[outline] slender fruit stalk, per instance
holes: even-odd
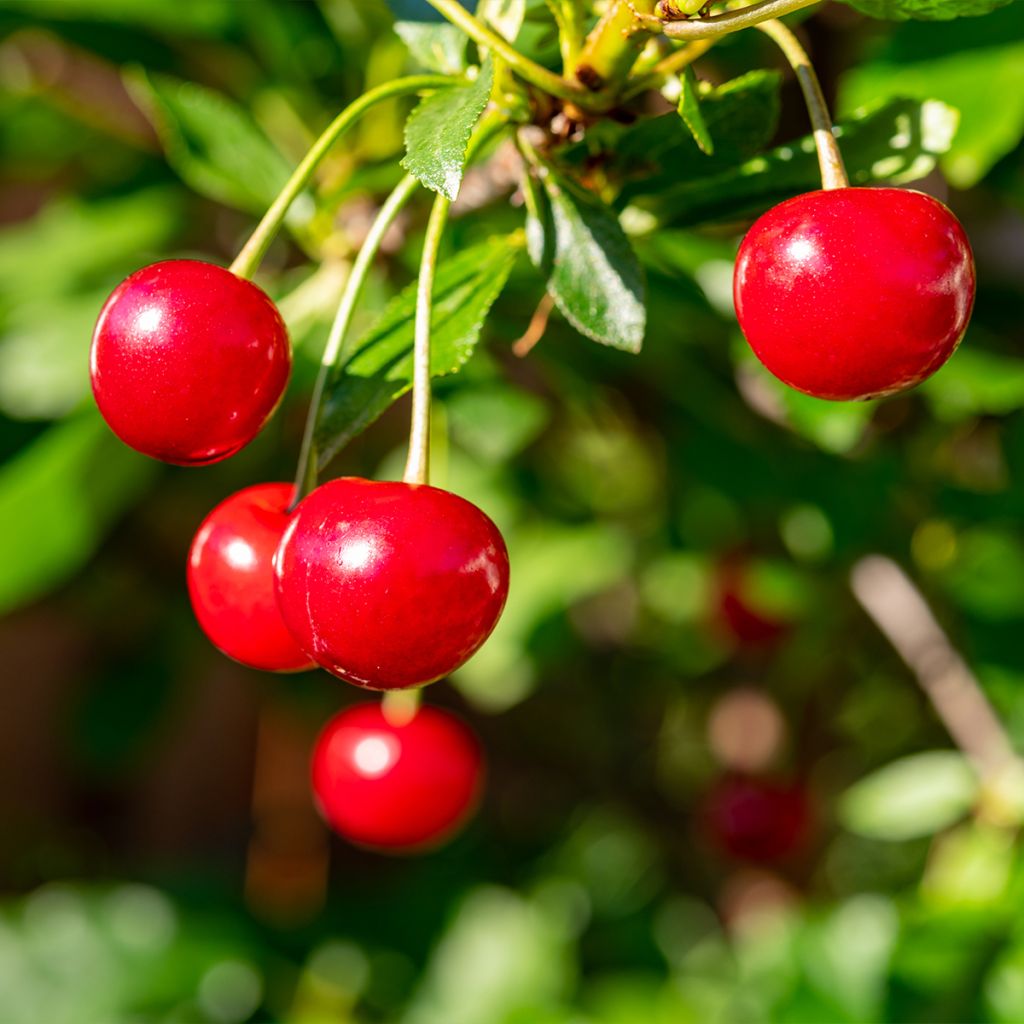
[[[429,479],[429,456],[431,388],[430,345],[433,288],[439,248],[451,205],[446,197],[438,195],[434,202],[428,223],[418,277],[414,343],[414,367],[412,397],[412,414],[408,457],[403,479],[406,483],[427,484]]]
[[[413,176],[406,176],[396,187],[380,209],[352,266],[330,332],[322,358],[307,417],[295,483],[295,505],[315,487],[319,467],[315,441],[316,425],[328,377],[343,355],[350,323],[370,269],[386,233],[419,184]]]
[[[816,74],[807,54],[792,31],[779,21],[771,20],[755,26],[777,44],[794,70],[804,96],[812,125],[818,156],[823,188],[827,190],[848,187],[849,181],[838,145],[834,136],[831,118]]]
[[[335,143],[374,105],[390,98],[458,84],[459,79],[449,76],[425,74],[398,79],[369,90],[343,110],[320,136],[297,167],[280,193],[263,217],[231,266],[231,271],[240,277],[249,278],[255,271],[280,227],[292,203],[308,184],[320,163]]]

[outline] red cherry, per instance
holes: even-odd
[[[798,785],[729,774],[720,779],[707,795],[703,804],[704,823],[716,845],[731,856],[741,860],[764,863],[780,860],[797,851],[806,839],[810,823],[810,806],[806,793]]]
[[[727,560],[719,567],[718,574],[715,614],[719,624],[732,636],[740,647],[749,650],[774,648],[791,632],[792,624],[781,617],[759,606],[752,598],[746,563],[738,560]]]
[[[323,484],[303,500],[294,513],[275,557],[276,592],[284,621],[303,649],[327,670],[352,683],[372,689],[398,689],[433,682],[460,666],[481,646],[496,625],[507,596],[509,569],[507,550],[498,528],[478,507],[450,492],[424,485],[342,478]]]
[[[287,383],[292,362],[286,327],[271,299],[255,285],[216,265],[194,260],[173,260],[150,265],[131,275],[114,290],[102,310],[94,332],[91,354],[91,381],[97,405],[111,429],[128,445],[152,457],[176,464],[213,463],[233,454],[254,438],[277,406]]]
[[[451,836],[469,818],[479,798],[483,771],[480,745],[468,728],[452,715],[437,708],[422,707],[405,723],[390,722],[378,704],[363,704],[346,709],[327,723],[315,746],[312,762],[312,780],[315,797],[322,815],[342,836],[357,844],[396,851],[411,851],[437,845]]]
[[[975,269],[969,242],[958,220],[942,203],[920,192],[887,188],[845,188],[807,193],[776,206],[756,221],[741,244],[734,275],[734,299],[740,326],[756,355],[775,376],[794,388],[819,398],[847,400],[875,397],[910,388],[934,373],[953,353],[967,328],[975,293]]]
[[[310,659],[299,647],[283,622],[275,597],[273,583],[273,556],[289,520],[288,509],[294,490],[290,483],[265,483],[246,488],[223,501],[203,520],[190,549],[187,572],[188,588],[196,618],[211,642],[226,655],[247,666],[268,671],[296,671],[314,667]]]

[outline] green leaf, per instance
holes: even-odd
[[[515,42],[524,21],[526,13],[526,0],[480,0],[476,9],[476,14],[478,18],[495,29],[501,36],[511,43]]]
[[[983,15],[1012,2],[1012,0],[844,0],[851,5],[865,13],[877,18],[896,20],[916,19],[931,20],[947,20],[960,17]]]
[[[365,428],[412,386],[416,286],[415,282],[393,299],[371,330],[359,341],[348,361],[333,374],[328,383],[317,426],[317,441],[321,465],[326,464],[349,440]],[[469,358],[478,342],[485,317],[503,288],[523,240],[521,234],[494,237],[465,250],[441,265],[435,280],[431,348],[431,372],[435,377],[457,372]]]
[[[715,174],[671,185],[659,194],[647,196],[635,195],[634,203],[653,212],[660,221],[680,226],[742,216],[767,207],[800,192],[820,187],[820,175],[813,138],[809,135]],[[933,169],[937,157],[948,151],[958,120],[957,112],[940,101],[898,99],[875,108],[858,111],[836,128],[852,184],[863,185],[873,182],[905,183],[921,178]]]
[[[840,112],[854,109],[863,104],[894,96],[941,100],[961,111],[960,126],[949,152],[940,160],[944,172],[960,189],[972,186],[1017,145],[1024,130],[1024,4],[1015,4],[985,18],[953,23],[909,24],[896,27],[879,47],[842,77],[839,93]]]
[[[553,256],[553,230],[550,205],[545,191],[528,166],[524,171],[521,181],[526,213],[525,226],[527,252],[532,263],[547,277],[550,273]]]
[[[126,80],[129,89],[151,118],[161,138],[170,164],[188,185],[202,195],[249,212],[260,213],[272,202],[287,181],[291,171],[287,162],[243,109],[227,97],[201,86],[162,75],[153,75],[137,70],[127,73]]]
[[[624,129],[618,128],[618,138],[611,140],[608,148],[615,153],[615,168],[627,181],[622,198],[660,192],[678,182],[727,170],[763,149],[775,135],[779,119],[781,74],[774,70],[754,70],[700,94],[700,110],[709,135],[714,141],[715,149],[713,157],[703,153],[692,135],[681,122],[677,112],[643,119]]]
[[[552,265],[547,287],[558,308],[578,331],[597,342],[634,353],[640,351],[646,325],[645,288],[641,266],[613,211],[593,195],[582,191],[547,167],[541,178],[551,207]]]
[[[930,751],[906,757],[891,763],[866,777],[847,790],[839,804],[840,819],[847,829],[870,838],[888,840],[904,840],[931,835],[961,819],[971,809],[978,792],[978,778],[964,756],[954,751]]]
[[[454,201],[458,194],[464,172],[469,139],[490,97],[494,74],[492,61],[486,59],[474,81],[465,85],[440,90],[424,98],[409,116],[405,131],[406,154],[401,164],[426,187]]]
[[[714,155],[714,144],[705,121],[698,96],[698,83],[692,68],[688,66],[680,78],[680,93],[677,108],[678,113],[689,130],[701,151],[707,155]]]
[[[462,74],[467,68],[466,54],[468,38],[459,28],[447,23],[400,21],[394,24],[395,31],[405,44],[416,63],[429,70],[450,75]]]
[[[0,470],[0,521],[5,525],[0,537],[0,614],[36,598],[66,580],[88,560],[114,519],[135,499],[158,465],[130,450],[112,435],[97,413],[91,409],[48,429]]]

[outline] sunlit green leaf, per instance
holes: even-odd
[[[372,329],[355,345],[349,358],[329,379],[317,427],[317,441],[322,464],[327,462],[345,443],[376,419],[392,402],[411,387],[416,299],[415,283],[396,296]],[[456,373],[469,358],[478,342],[485,317],[505,284],[523,240],[521,235],[497,236],[465,250],[441,264],[435,280],[431,343],[431,369],[434,376]]]
[[[836,127],[852,185],[880,182],[906,183],[924,176],[935,166],[936,158],[949,150],[958,120],[957,112],[940,101],[891,100],[882,106],[859,111]],[[668,186],[661,194],[633,200],[656,213],[660,219],[681,225],[742,215],[771,205],[795,193],[820,187],[820,173],[812,137],[808,135],[716,174]]]
[[[475,81],[467,84],[439,90],[423,99],[410,115],[405,128],[406,154],[401,164],[428,188],[453,200],[457,197],[465,168],[468,144],[474,128],[489,100],[494,76],[493,63],[488,59],[480,69]]]
[[[880,46],[843,76],[840,91],[840,113],[886,98],[903,96],[924,100],[932,98],[943,101],[960,111],[959,129],[947,154],[941,158],[942,169],[961,189],[973,185],[1016,146],[1024,129],[1024,4],[1016,3],[987,17],[950,23],[900,25]]]
[[[463,73],[467,67],[466,54],[468,38],[460,29],[447,23],[399,21],[394,24],[395,31],[406,45],[415,62],[429,70],[452,75]]]

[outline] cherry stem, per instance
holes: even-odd
[[[431,320],[433,304],[433,289],[440,243],[448,218],[451,201],[439,194],[433,204],[427,226],[418,277],[414,333],[412,408],[408,457],[403,477],[405,483],[426,484],[429,479],[430,415],[431,397]]]
[[[819,2],[821,0],[763,0],[750,6],[710,17],[666,22],[663,29],[664,34],[672,39],[695,40],[719,36],[757,25],[769,19],[781,17]]]
[[[386,691],[382,697],[382,713],[386,720],[393,726],[399,727],[407,724],[415,717],[421,702],[422,691],[420,687]]]
[[[460,78],[433,74],[424,74],[397,79],[369,90],[343,110],[320,136],[296,168],[280,193],[266,212],[230,267],[231,271],[242,278],[251,278],[282,224],[292,203],[308,184],[320,163],[335,143],[373,106],[390,98],[459,84]]]
[[[538,64],[521,54],[510,43],[479,20],[456,0],[428,0],[430,5],[479,44],[489,48],[509,65],[520,77],[548,94],[586,105],[588,93],[576,84]]]
[[[293,507],[316,486],[319,468],[315,437],[317,422],[327,382],[331,373],[345,352],[347,336],[355,308],[384,237],[401,210],[417,188],[418,180],[407,174],[395,188],[379,210],[350,269],[322,357],[306,421],[295,482],[295,494]]]
[[[807,54],[792,31],[780,21],[770,20],[755,26],[777,44],[794,70],[805,99],[812,126],[814,139],[817,150],[823,189],[828,190],[849,187],[849,181],[838,144],[833,133],[833,125],[820,83]]]

